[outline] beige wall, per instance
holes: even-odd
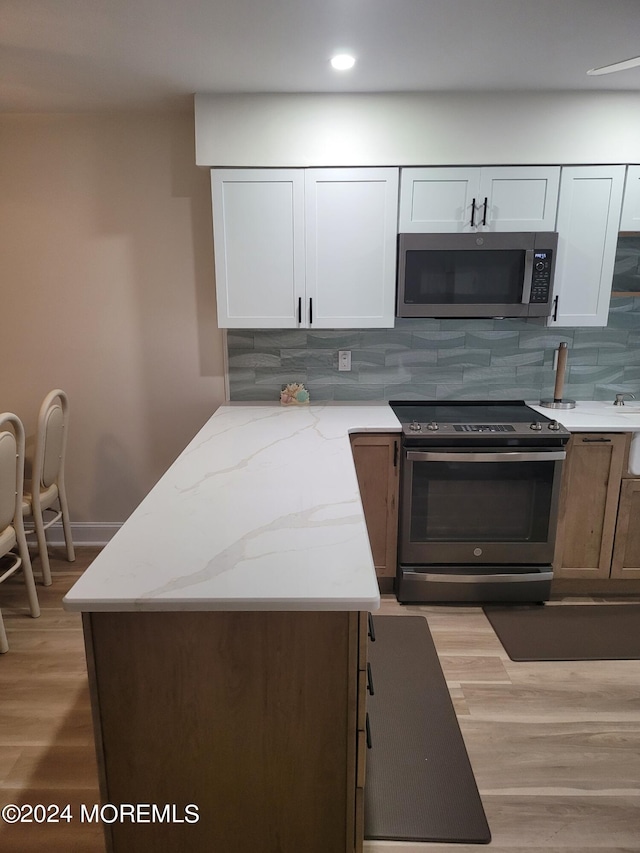
[[[208,171],[195,167],[193,114],[0,116],[0,243],[1,307],[0,410],[14,410],[23,420],[28,433],[34,431],[40,399],[54,386],[68,392],[72,409],[67,475],[71,515],[79,530],[92,523],[123,522],[223,399],[222,335],[216,325],[211,228],[211,208]]]

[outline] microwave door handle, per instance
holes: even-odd
[[[483,452],[433,452],[407,451],[406,456],[407,462],[493,462],[554,461],[566,459],[566,451],[561,451],[545,451]]]
[[[522,298],[522,304],[529,304],[530,302],[532,282],[534,257],[534,249],[527,249],[525,252],[524,279]]]

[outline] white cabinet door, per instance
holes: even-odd
[[[629,231],[640,232],[640,166],[639,165],[628,166],[626,178],[620,226],[620,231]]]
[[[540,167],[508,167],[403,169],[401,177],[399,233],[459,233],[481,231],[555,231],[560,167]]]
[[[401,170],[401,182],[398,233],[460,233],[476,231],[475,227],[477,212],[476,207],[479,202],[480,168],[409,168]]]
[[[304,173],[299,170],[211,170],[218,325],[222,328],[289,328],[299,326],[299,314],[304,302]]]
[[[309,327],[328,328],[390,328],[394,326],[397,211],[398,199],[398,169],[366,169],[310,169],[305,172],[306,294],[306,320]]]
[[[571,326],[607,326],[615,254],[622,200],[625,166],[586,167],[566,167],[562,169],[557,225],[558,243],[554,289],[557,300],[557,310],[548,325]]]
[[[482,168],[479,197],[477,202],[479,209],[475,217],[480,230],[518,232],[555,230],[560,176],[560,167],[498,167],[500,168]]]

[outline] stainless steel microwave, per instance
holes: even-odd
[[[551,316],[554,309],[553,283],[558,236],[556,232],[491,232],[458,234],[408,233],[399,235],[397,317],[469,318],[518,317],[522,318]]]

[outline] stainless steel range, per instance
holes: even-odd
[[[561,473],[569,432],[556,421],[536,412],[521,401],[479,402],[390,402],[391,407],[402,423],[402,444],[399,555],[396,591],[399,602],[442,602],[541,601],[549,599],[557,523]]]

